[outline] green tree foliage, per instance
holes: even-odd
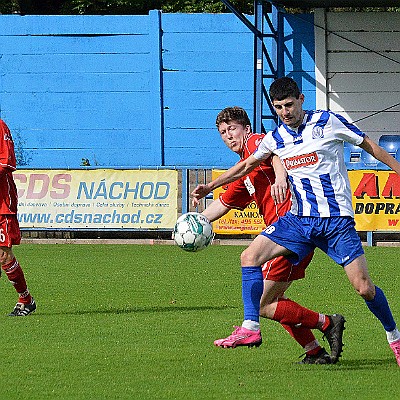
[[[52,14],[97,14],[110,15],[114,14],[123,15],[133,15],[148,14],[149,10],[156,9],[173,13],[179,12],[188,13],[217,13],[229,11],[222,1],[218,0],[202,0],[198,1],[194,0],[0,0],[0,13],[7,14],[15,12],[23,14],[37,14],[41,15]],[[253,13],[253,0],[230,0],[243,13]]]
[[[147,14],[150,9],[160,9],[161,1],[153,0],[70,0],[68,1],[64,1],[62,6],[61,13],[66,14],[99,14],[110,15],[117,14],[122,15],[126,14],[129,15],[136,14],[134,15]]]
[[[169,12],[174,13],[178,12],[189,13],[218,13],[227,12],[228,10],[222,1],[218,0],[211,1],[203,0],[198,1],[190,0],[177,0],[173,1],[161,1],[162,5],[161,9],[165,12]],[[244,13],[248,14],[253,13],[253,6],[254,2],[251,0],[236,0],[238,1],[231,0],[231,3],[239,10]]]
[[[115,15],[147,15],[149,10],[156,9],[171,13],[217,13],[230,12],[221,0],[0,0],[0,13],[7,14],[13,13],[47,15],[50,14],[76,14]],[[254,8],[254,0],[230,0],[233,5],[241,12],[247,14],[253,14]],[[400,12],[400,8],[396,7],[386,7],[370,8],[344,8],[330,9],[330,11],[396,11]],[[310,11],[294,8],[286,10],[292,13]]]
[[[5,14],[10,14],[19,9],[18,1],[17,0],[13,1],[7,0],[0,0],[0,13]]]

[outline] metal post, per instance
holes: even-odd
[[[263,92],[263,39],[262,34],[254,36],[254,113],[253,128],[254,132],[262,132]],[[264,0],[255,0],[254,4],[255,26],[257,31],[261,33],[263,32]]]
[[[367,234],[367,245],[369,246],[373,246],[373,233],[372,231],[368,231]]]
[[[184,168],[186,169],[182,169],[182,214],[187,213],[189,210],[189,204],[190,200],[189,195],[189,169]]]

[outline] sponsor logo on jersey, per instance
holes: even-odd
[[[318,161],[318,156],[316,152],[312,152],[314,153],[310,153],[298,156],[285,159],[283,161],[286,168],[288,170],[294,169],[307,166],[316,164]]]
[[[255,188],[250,179],[248,175],[244,181],[244,183],[249,194],[252,195],[255,193]]]

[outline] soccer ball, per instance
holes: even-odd
[[[175,243],[182,249],[186,251],[195,252],[204,249],[212,242],[214,235],[210,221],[202,214],[195,212],[189,212],[182,215],[178,218],[174,228],[173,235]]]

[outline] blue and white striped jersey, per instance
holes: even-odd
[[[287,171],[292,193],[292,213],[299,216],[327,217],[334,216],[354,216],[352,204],[351,190],[346,167],[344,160],[343,148],[344,140],[357,146],[363,142],[365,134],[343,117],[328,111],[306,111],[302,124],[294,130],[283,124],[274,130],[267,133],[254,154],[257,159],[265,159],[273,152],[280,157]]]

